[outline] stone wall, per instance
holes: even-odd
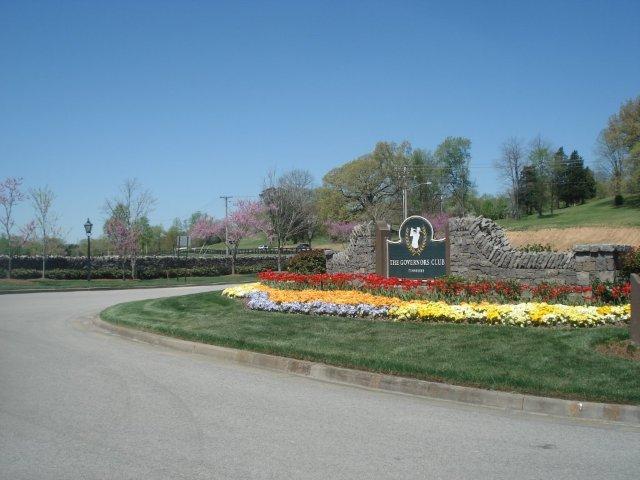
[[[366,273],[371,273],[375,272],[375,227],[372,221],[364,224],[357,225],[353,230],[351,234],[349,243],[345,251],[336,253],[332,257],[327,259],[327,271],[330,273],[347,272]]]
[[[607,281],[615,281],[619,273],[621,254],[628,251],[631,247],[624,245],[576,245],[571,251],[530,253],[517,250],[511,247],[503,229],[492,221],[481,217],[450,218],[449,226],[451,274],[471,279],[479,278],[514,279],[530,283],[551,282],[561,284],[588,285],[594,280]]]
[[[594,245],[577,245],[570,251],[529,253],[512,248],[502,228],[492,221],[481,217],[466,217],[449,219],[450,263],[450,274],[463,277],[472,280],[482,278],[516,280],[528,283],[536,283],[547,282],[559,284],[588,285],[594,280],[613,281],[618,278],[620,267],[620,256],[631,248],[626,245],[598,244]],[[349,245],[345,251],[334,255],[327,263],[327,270],[332,273],[339,272],[348,272],[371,273],[375,271],[375,227],[372,222],[355,227],[352,233]]]

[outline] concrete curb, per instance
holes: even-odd
[[[159,288],[173,288],[196,287],[231,285],[246,283],[252,283],[250,282],[229,282],[231,283],[211,284],[192,284],[160,285],[137,286],[133,287],[77,287],[48,289],[32,289],[0,290],[0,295],[15,294],[40,293],[54,293],[67,292],[90,291],[129,290],[148,289]]]
[[[477,405],[493,407],[538,414],[542,414],[579,419],[617,422],[634,425],[640,425],[640,406],[589,402],[543,397],[453,385],[410,378],[339,367],[307,361],[183,340],[112,324],[94,316],[93,325],[124,337],[185,352],[205,355],[213,358],[300,375],[314,379],[368,388]]]

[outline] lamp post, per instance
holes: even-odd
[[[92,224],[88,217],[84,226],[87,237],[87,281],[91,281],[91,257],[90,240],[91,236]]]

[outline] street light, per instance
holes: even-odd
[[[90,240],[91,236],[92,224],[88,217],[84,226],[87,237],[87,242],[88,240],[87,247],[87,281],[91,281],[91,259]]]

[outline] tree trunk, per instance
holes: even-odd
[[[132,279],[135,279],[136,277],[136,256],[132,255],[131,258],[130,262],[131,262],[131,272]]]
[[[12,252],[9,248],[8,263],[7,278],[9,279],[11,278],[12,268]]]

